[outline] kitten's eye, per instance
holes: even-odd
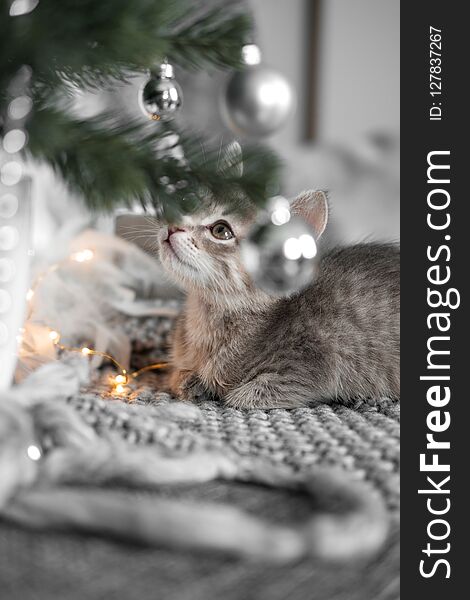
[[[233,232],[228,224],[224,221],[218,221],[209,228],[212,234],[215,238],[223,240],[228,240],[233,238],[234,236]]]

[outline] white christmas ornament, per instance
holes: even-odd
[[[139,103],[143,112],[149,119],[157,121],[162,120],[168,120],[174,117],[175,113],[182,107],[183,97],[181,87],[175,79],[172,65],[167,62],[163,62],[155,71],[152,71],[149,79],[142,87],[139,94]]]
[[[282,126],[291,112],[294,102],[294,96],[288,81],[280,73],[261,64],[261,55],[258,47],[252,43],[243,47],[243,60],[245,67],[240,71],[233,74],[229,80],[222,99],[221,106],[224,118],[231,130],[237,134],[253,137],[262,137],[272,134]]]
[[[258,287],[271,294],[284,295],[297,291],[308,285],[314,280],[317,266],[317,247],[314,231],[306,221],[298,215],[293,214],[288,201],[282,197],[274,197],[269,203],[266,211],[263,211],[251,229],[249,234],[241,244],[241,253],[244,266]]]

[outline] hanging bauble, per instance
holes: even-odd
[[[151,71],[149,80],[142,87],[139,94],[139,103],[143,112],[149,119],[157,121],[162,120],[168,120],[174,117],[175,113],[182,107],[183,97],[181,87],[175,79],[173,66],[167,62],[163,62],[157,69]]]
[[[262,137],[273,133],[284,124],[293,107],[294,101],[294,95],[288,81],[278,72],[262,65],[259,48],[252,43],[243,47],[243,61],[245,65],[243,69],[234,73],[230,78],[221,101],[221,110],[227,124],[235,134],[253,137]]]
[[[241,253],[243,264],[257,286],[270,294],[281,295],[286,295],[304,288],[314,280],[317,268],[317,248],[314,231],[304,219],[297,215],[292,214],[289,203],[284,197],[275,197],[269,202],[266,210],[262,212],[241,245]]]

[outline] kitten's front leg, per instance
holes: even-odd
[[[240,385],[229,392],[224,398],[224,403],[231,407],[245,409],[257,409],[294,408],[304,406],[313,399],[312,394],[308,392],[308,386],[289,380],[277,374],[262,374],[257,376],[252,380],[246,383]]]

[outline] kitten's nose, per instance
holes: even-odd
[[[169,240],[170,236],[179,231],[185,232],[183,231],[185,231],[183,228],[175,226],[169,226],[168,229],[168,238]]]

